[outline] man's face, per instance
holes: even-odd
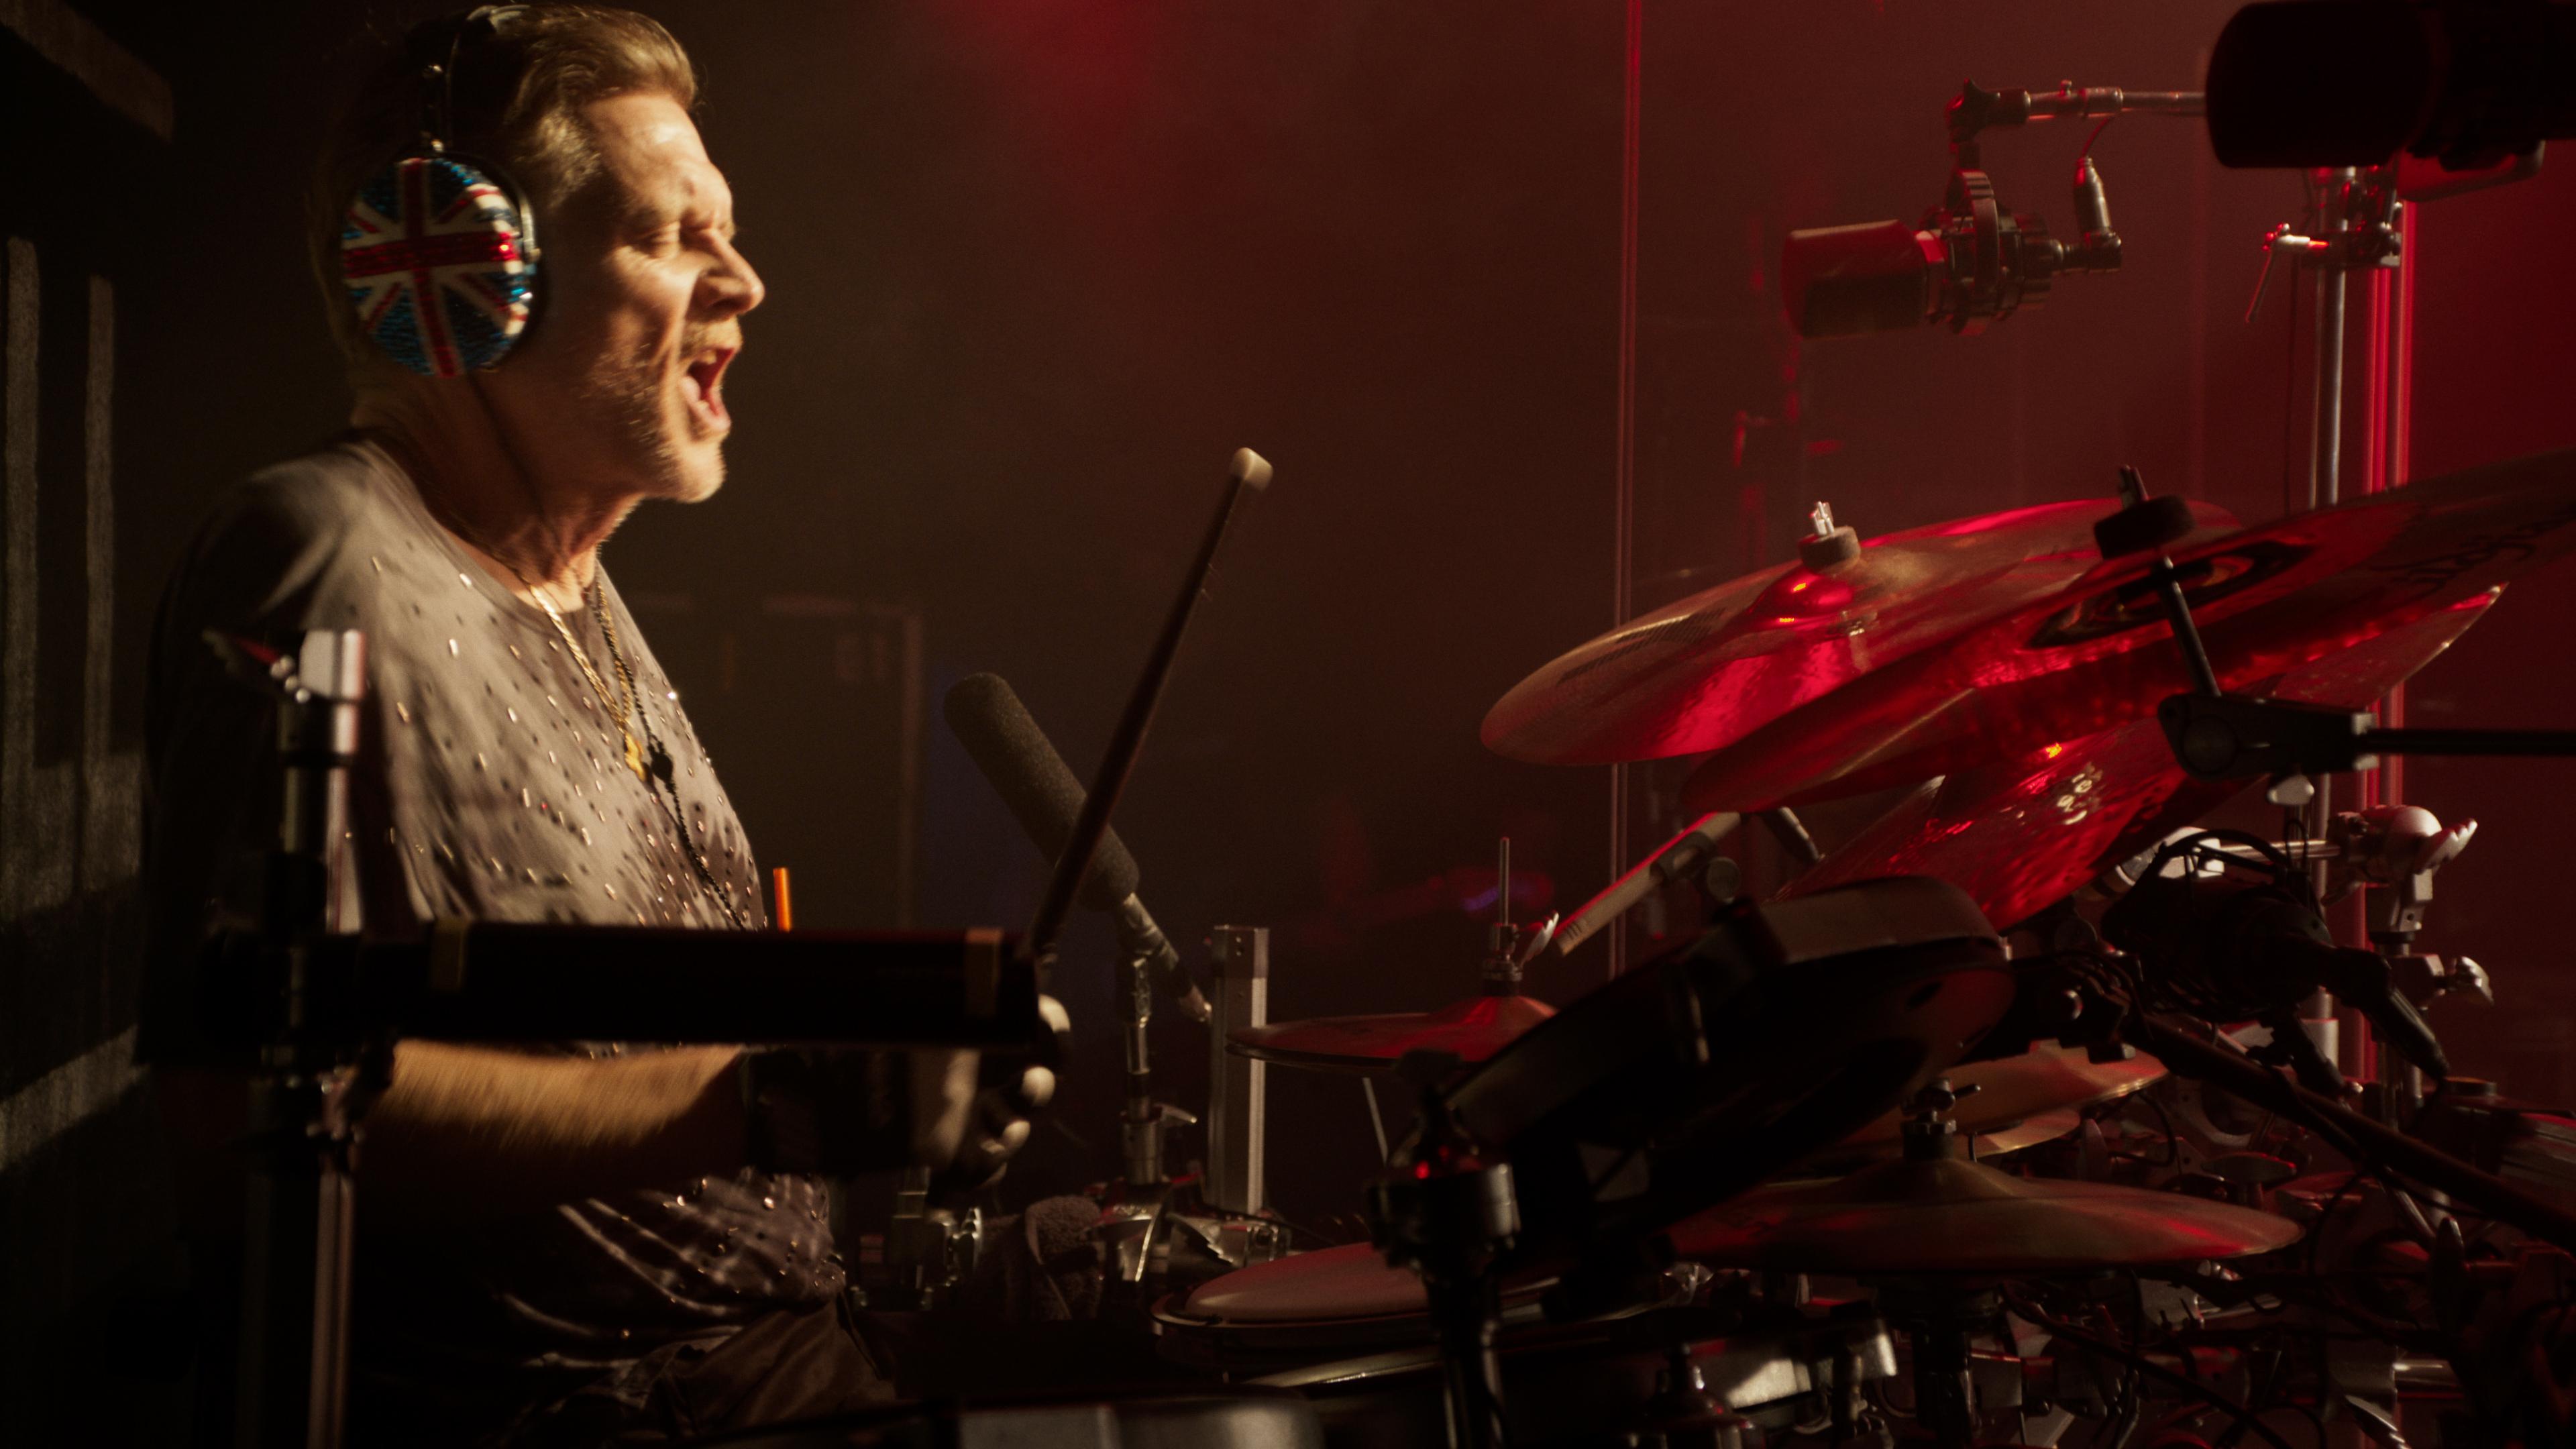
[[[584,111],[603,170],[574,201],[542,216],[541,315],[526,347],[494,375],[494,394],[518,415],[519,434],[545,451],[550,461],[643,495],[694,501],[713,495],[724,479],[721,445],[732,424],[722,398],[722,376],[742,345],[739,317],[762,301],[764,286],[733,243],[732,197],[686,112],[666,94],[633,93],[594,103]]]

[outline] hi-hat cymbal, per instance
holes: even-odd
[[[2107,561],[2068,586],[1946,634],[1940,649],[1923,649],[1836,683],[1833,690],[1715,749],[1684,785],[1684,805],[1693,812],[1757,809],[1846,796],[2012,759],[2152,716],[2159,701],[2193,683],[2147,575],[2148,555]],[[2565,450],[2423,481],[2213,539],[2197,533],[2170,548],[2207,652],[2224,688],[2242,691],[2453,608],[2576,547],[2576,450]],[[1736,671],[1722,668],[1702,681],[1711,690],[1731,690]]]
[[[1955,1065],[1943,1076],[1961,1096],[1947,1114],[1962,1134],[1976,1135],[1980,1152],[2011,1150],[2073,1130],[2074,1120],[2027,1141],[1996,1136],[2024,1123],[2135,1093],[2166,1074],[2162,1064],[2144,1054],[2109,1063],[2094,1063],[2084,1050],[2045,1043],[2020,1056]],[[1836,1150],[1896,1150],[1901,1143],[1905,1112],[1902,1108],[1885,1115],[1845,1140]]]
[[[2298,1224],[2269,1214],[2202,1199],[2104,1184],[2015,1177],[1979,1163],[1947,1157],[1886,1162],[1828,1183],[1761,1188],[1679,1224],[1669,1234],[1680,1257],[1719,1266],[1866,1275],[1921,1273],[2005,1274],[2079,1271],[2233,1257],[2283,1248],[2301,1236]]]
[[[1522,680],[1493,707],[1482,725],[1482,740],[1500,754],[1534,763],[1583,764],[1663,758],[1719,748],[1857,679],[2038,601],[2052,599],[2101,565],[2090,530],[2118,506],[2108,499],[2037,506],[1895,533],[1865,542],[1856,558],[1818,570],[1794,563],[1744,576],[1649,613],[1561,656]],[[2197,542],[2223,537],[2235,521],[2215,506],[2194,503]]]
[[[2067,743],[1964,770],[1922,787],[1786,885],[1784,899],[1852,881],[1890,875],[1927,875],[1957,884],[2000,926],[2018,923],[2246,789],[2244,781],[2194,781],[2181,770],[2155,719],[2145,718]],[[2483,593],[2366,642],[2298,667],[2264,688],[2280,698],[2364,709],[2438,655],[2485,612],[2495,595]],[[1961,1121],[1983,1110],[1973,1096],[1961,1104]]]
[[[1310,1019],[1239,1029],[1229,1034],[1230,1049],[1240,1055],[1302,1067],[1360,1071],[1386,1070],[1411,1050],[1433,1050],[1453,1053],[1462,1062],[1482,1062],[1555,1011],[1531,997],[1484,995],[1433,1012],[1380,1014]]]

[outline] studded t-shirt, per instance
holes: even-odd
[[[313,627],[363,629],[369,658],[360,755],[351,779],[351,841],[367,930],[400,935],[436,918],[722,927],[765,923],[752,852],[679,699],[603,569],[598,582],[650,734],[672,758],[671,791],[637,777],[609,708],[548,616],[496,582],[430,517],[409,477],[380,445],[355,437],[248,479],[198,537],[162,602],[147,709],[151,768],[146,824],[151,920],[141,1055],[166,1062],[220,1060],[196,1028],[192,946],[213,921],[249,917],[280,798],[265,700],[223,673],[200,635],[211,628],[280,644]],[[843,1288],[816,1182],[751,1174],[574,1203],[484,1229],[403,1240],[362,1237],[356,1297],[359,1396],[437,1397],[463,1421],[570,1390],[676,1338],[716,1337],[774,1307],[822,1302]],[[562,620],[612,695],[623,698],[607,641],[588,612]],[[530,1051],[627,1051],[564,1043]]]

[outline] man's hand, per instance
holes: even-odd
[[[1052,1093],[1053,1074],[1045,1065],[1002,1069],[1012,1079],[1003,1086],[984,1086],[979,1055],[961,1051],[776,1049],[746,1053],[741,1060],[742,1095],[749,1110],[749,1154],[753,1165],[777,1171],[846,1175],[917,1165],[937,1169],[944,1180],[971,1186],[992,1181],[1030,1133],[1026,1117]]]

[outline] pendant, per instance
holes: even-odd
[[[642,744],[633,733],[620,730],[623,736],[625,762],[641,782],[647,779],[647,768]]]

